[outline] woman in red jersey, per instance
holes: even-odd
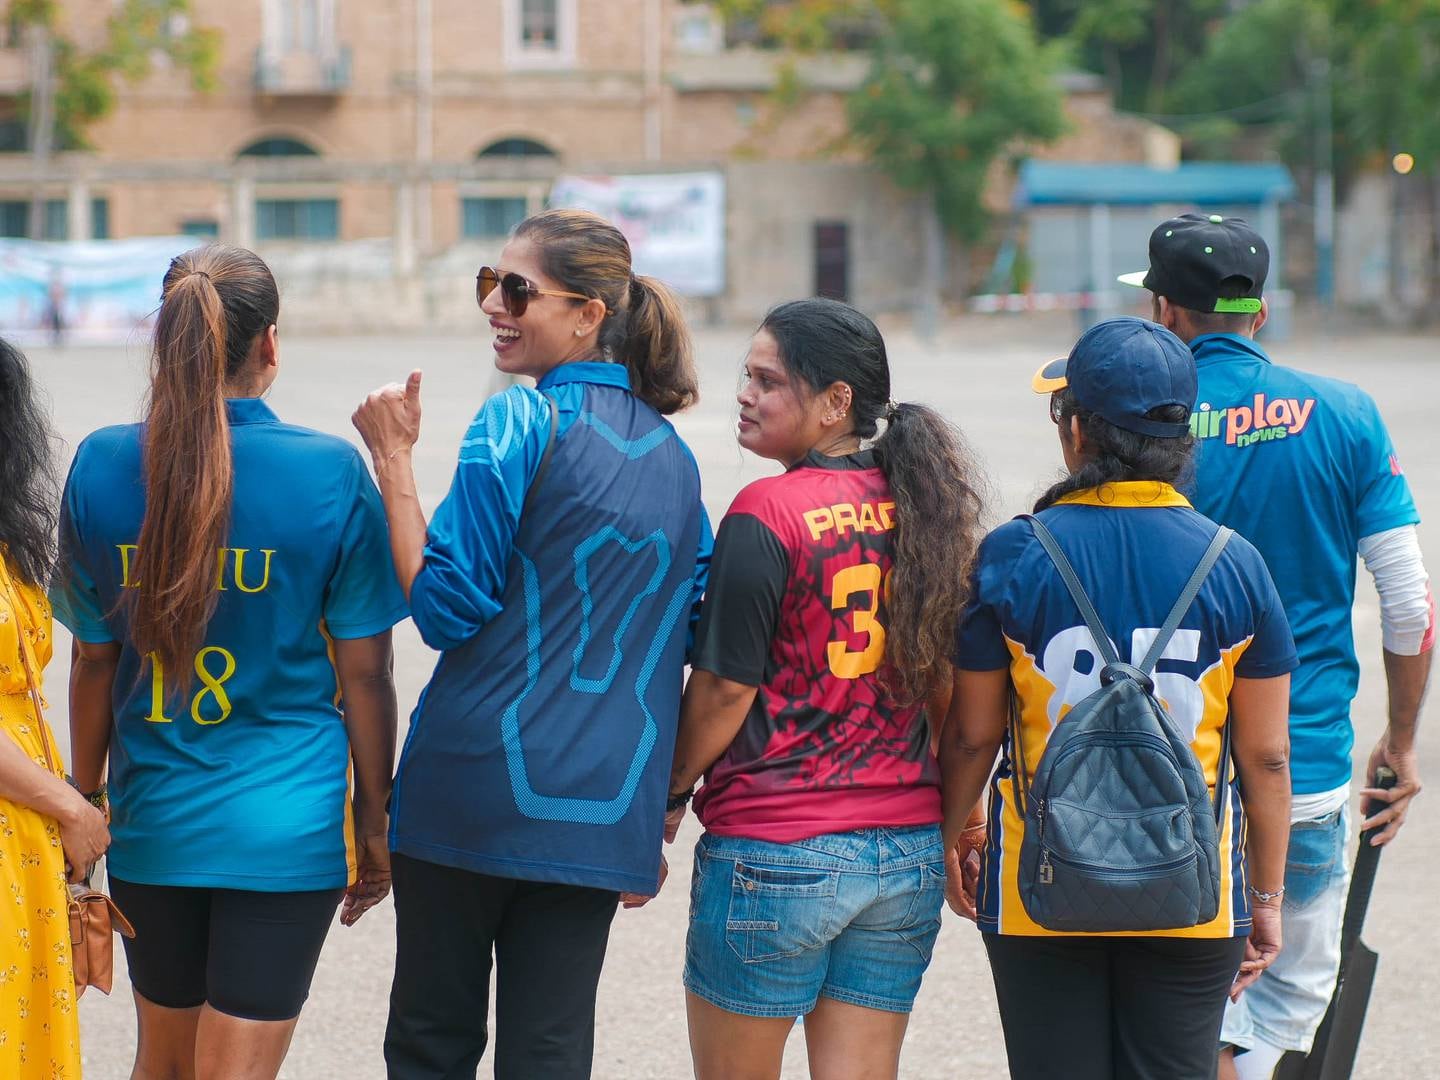
[[[680,722],[667,824],[672,839],[695,781],[706,775],[694,805],[706,832],[696,847],[685,977],[692,1054],[699,1080],[779,1077],[784,1045],[796,1016],[804,1015],[812,1074],[829,1078],[895,1076],[909,1013],[939,930],[944,879],[939,778],[923,701],[950,679],[949,653],[977,535],[981,500],[957,431],[928,407],[890,402],[890,375],[883,338],[871,320],[846,304],[814,298],[784,304],[771,311],[752,341],[740,392],[740,445],[787,468],[742,490],[721,524]]]

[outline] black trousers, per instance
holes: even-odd
[[[1244,953],[1245,939],[1017,937],[987,933],[983,935],[990,958],[1012,1080],[1213,1080],[1217,1065],[1220,1027],[1227,995]]]
[[[585,1080],[591,1076],[596,992],[619,894],[612,891],[501,878],[438,865],[395,853],[392,858],[397,927],[397,955],[384,1048],[389,1080],[472,1080],[488,1041],[487,1018],[492,951],[496,970],[496,1047],[493,1072],[497,1080]]]

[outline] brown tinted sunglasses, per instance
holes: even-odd
[[[524,315],[531,300],[538,296],[551,296],[586,301],[595,298],[572,292],[540,289],[515,272],[502,273],[490,266],[482,266],[477,274],[476,285],[477,304],[482,304],[498,285],[501,289],[504,308],[509,315],[517,318]]]

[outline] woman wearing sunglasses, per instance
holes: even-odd
[[[977,479],[953,427],[926,406],[892,403],[885,345],[872,320],[844,303],[811,298],[772,309],[752,341],[739,398],[739,444],[786,469],[741,491],[722,522],[684,705],[671,782],[671,838],[697,779],[706,776],[694,804],[705,833],[696,847],[684,978],[691,1047],[699,1080],[778,1078],[793,1019],[803,1014],[812,1076],[894,1078],[909,1015],[940,928],[944,871],[939,774],[923,706],[932,691],[950,684],[949,652],[980,524]]]
[[[489,970],[497,966],[497,1078],[588,1078],[592,1058],[595,992],[617,903],[640,903],[659,889],[666,776],[674,740],[688,633],[704,584],[711,543],[694,457],[665,418],[698,398],[690,342],[674,295],[656,281],[632,275],[630,248],[618,229],[590,213],[554,209],[521,222],[495,268],[481,269],[476,295],[494,333],[495,364],[502,372],[535,377],[537,388],[514,386],[484,403],[463,441],[451,491],[427,524],[417,497],[410,453],[420,431],[420,373],[371,395],[355,416],[380,478],[400,581],[423,639],[443,654],[411,720],[391,807],[399,946],[385,1047],[389,1076],[399,1080],[473,1075],[485,1047]]]

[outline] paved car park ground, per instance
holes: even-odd
[[[1040,362],[1067,351],[1077,331],[1068,319],[1004,317],[951,322],[935,346],[920,345],[899,323],[888,329],[898,400],[923,400],[940,408],[963,428],[991,480],[993,523],[1022,510],[1059,468],[1059,453],[1043,401],[1028,391],[1029,375]],[[1422,743],[1425,772],[1433,787],[1420,800],[1403,835],[1385,857],[1366,938],[1381,954],[1380,972],[1356,1076],[1410,1078],[1440,1076],[1440,1030],[1430,1009],[1440,1010],[1440,831],[1440,733],[1433,725]],[[490,352],[478,321],[474,338],[302,339],[282,330],[282,372],[270,400],[283,419],[354,437],[348,416],[365,391],[423,366],[425,422],[417,466],[423,501],[432,508],[447,489],[460,435],[491,383]],[[671,851],[672,875],[662,895],[643,910],[618,913],[600,993],[595,1076],[604,1080],[670,1079],[690,1076],[680,978],[694,819]],[[393,911],[386,903],[353,928],[332,930],[283,1076],[297,1080],[364,1080],[384,1076],[380,1053],[393,953]],[[1380,401],[1424,514],[1440,515],[1440,444],[1434,420],[1440,396],[1440,352],[1434,339],[1366,336],[1311,336],[1272,346],[1277,359],[1361,383]],[[974,927],[949,914],[911,1023],[901,1075],[917,1080],[1004,1076],[1004,1053],[984,955]],[[127,348],[33,349],[31,357],[52,401],[64,459],[89,429],[135,418],[143,393],[146,352],[139,338]],[[700,460],[709,512],[717,520],[741,485],[774,469],[741,453],[733,443],[734,391],[749,331],[742,328],[705,329],[698,337],[705,401],[676,422]],[[134,1046],[133,1013],[121,962],[113,997],[88,993],[82,1004],[86,1076],[100,1080],[127,1077]],[[1383,725],[1384,696],[1375,595],[1362,572],[1355,622],[1365,671],[1356,708],[1357,759],[1363,761]],[[397,630],[397,673],[403,715],[411,708],[435,660],[407,624]],[[65,738],[68,643],[62,630],[47,678],[57,732]],[[785,1067],[786,1078],[807,1075],[798,1026]],[[1421,527],[1433,571],[1440,567],[1440,528]],[[1293,516],[1295,509],[1279,504],[1273,513]]]

